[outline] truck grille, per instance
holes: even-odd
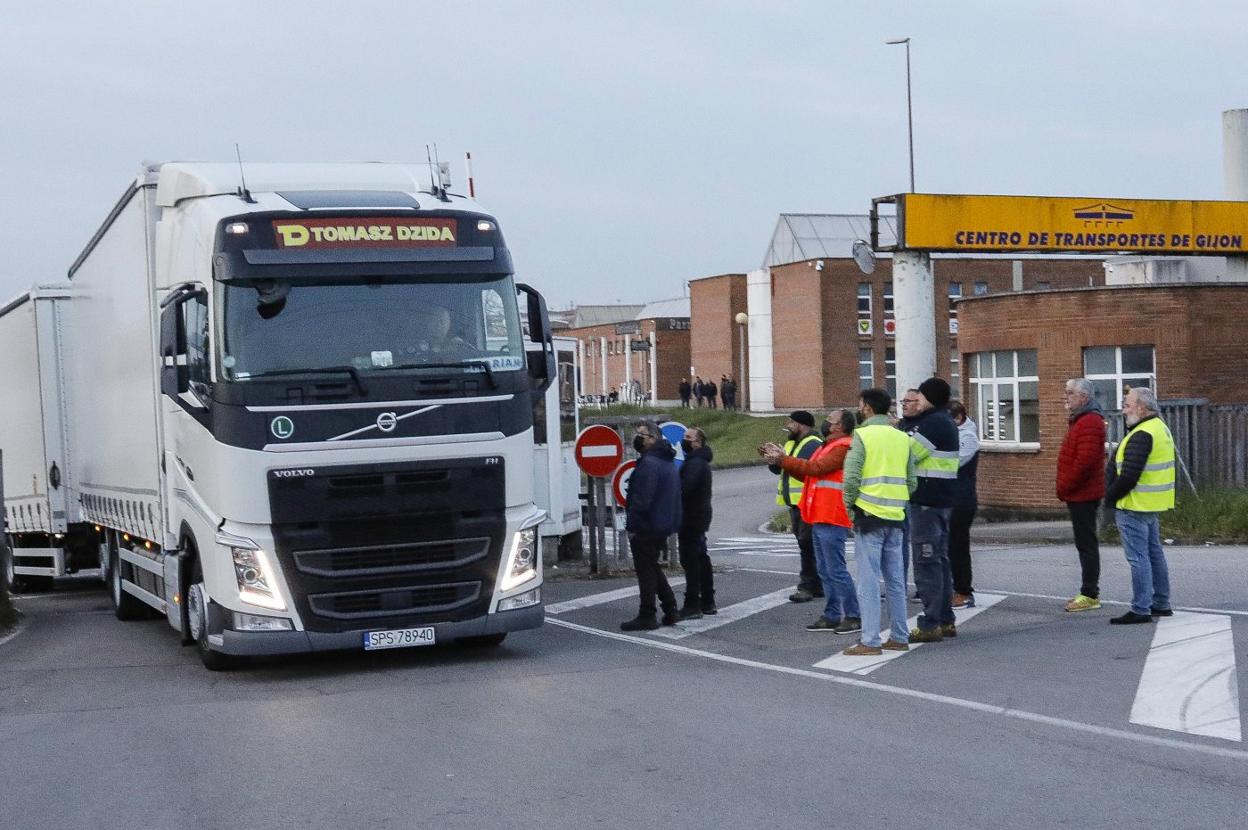
[[[489,553],[490,539],[486,537],[458,540],[444,540],[414,543],[321,550],[298,551],[293,554],[298,570],[311,575],[333,577],[367,576],[461,567],[484,558]]]
[[[475,603],[481,592],[481,582],[461,582],[408,588],[309,595],[308,599],[314,613],[324,617],[339,619],[373,618],[449,611]]]

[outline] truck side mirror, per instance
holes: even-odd
[[[552,333],[546,304],[543,296],[533,288],[523,283],[516,283],[517,291],[526,295],[527,301],[527,312],[530,341],[541,345],[541,351],[527,351],[529,373],[533,380],[538,391],[543,392],[550,386],[556,375],[556,358],[553,345]]]
[[[185,363],[185,357],[187,353],[187,340],[182,308],[184,302],[193,295],[180,287],[162,302],[161,322],[160,353],[162,362],[161,377],[161,392],[176,399],[183,392],[189,391],[189,371]]]

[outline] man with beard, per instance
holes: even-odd
[[[803,489],[802,481],[792,476],[777,464],[770,464],[769,469],[780,477],[777,490],[776,503],[788,508],[792,531],[799,544],[800,564],[799,583],[789,600],[796,603],[807,602],[825,595],[818,575],[810,527],[801,517],[800,506]],[[792,412],[786,426],[787,438],[782,454],[808,461],[823,442],[814,432],[814,416],[804,409]],[[760,455],[764,455],[764,446],[759,448]]]

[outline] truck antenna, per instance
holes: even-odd
[[[240,178],[240,185],[237,191],[238,197],[249,204],[255,204],[256,200],[251,195],[246,185],[241,153],[238,142],[235,143],[236,157],[238,162]]]
[[[436,168],[439,185],[438,193],[440,201],[446,202],[450,202],[448,192],[450,185],[450,181],[449,164],[445,166],[440,162],[436,142],[433,146],[434,160],[434,164]]]
[[[434,166],[429,143],[426,144],[427,165],[429,169],[430,181],[430,192],[436,195],[438,191],[435,180],[434,170]]]

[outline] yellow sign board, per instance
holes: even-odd
[[[959,252],[1003,252],[1146,253],[1200,255],[1248,254],[1248,202],[1147,200],[1059,197],[904,194],[897,197],[899,249]]]

